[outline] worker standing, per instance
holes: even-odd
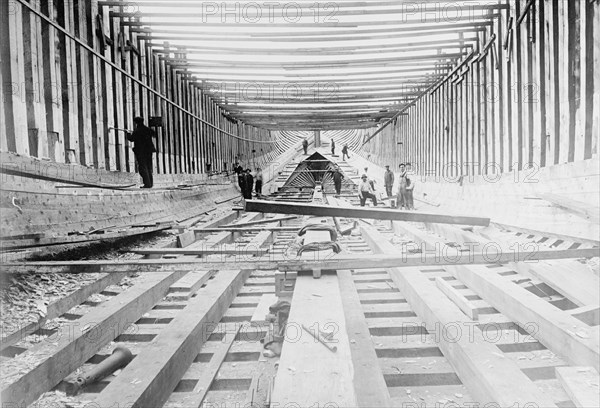
[[[241,165],[237,162],[236,162],[233,169],[238,178],[238,184],[240,188],[242,191],[243,193],[244,172],[244,171]]]
[[[253,177],[251,173],[251,169],[246,169],[244,176],[244,182],[243,195],[245,199],[251,200],[252,198],[252,193],[254,185],[254,181]]]
[[[415,185],[414,176],[413,179],[408,178],[408,175],[412,174],[412,167],[411,163],[406,163],[407,182],[406,193],[406,208],[409,210],[414,210],[414,204],[413,193]]]
[[[344,178],[343,174],[340,171],[339,167],[336,167],[332,177],[333,177],[334,186],[335,188],[336,194],[338,197],[341,193],[342,181]]]
[[[255,187],[255,189],[257,196],[262,195],[263,175],[261,168],[257,168]]]
[[[384,174],[384,184],[386,191],[387,196],[388,198],[392,197],[393,191],[394,178],[394,173],[390,170],[389,165],[385,165],[386,170]]]
[[[333,157],[335,154],[335,142],[332,138],[331,141],[331,153]]]
[[[358,187],[360,202],[361,207],[364,207],[367,199],[372,198],[374,206],[377,206],[377,199],[373,191],[369,182],[366,174],[362,174],[361,181]]]
[[[153,169],[152,156],[156,149],[151,139],[156,137],[155,132],[145,125],[143,117],[137,117],[133,119],[135,127],[133,133],[127,133],[127,139],[135,143],[133,150],[138,166],[138,171],[143,180],[144,185],[140,188],[153,188]]]
[[[372,190],[375,191],[375,181],[369,176],[368,171],[368,167],[365,167],[364,170],[364,174],[367,175],[368,181],[371,186]]]
[[[399,165],[400,172],[399,177],[398,189],[397,202],[397,208],[402,209],[403,207],[407,209],[407,186],[408,182],[407,175],[404,162]]]
[[[304,150],[304,154],[307,155],[308,146],[308,142],[306,138],[305,137],[302,143],[303,148]]]
[[[343,148],[342,149],[343,158],[344,162],[345,160],[346,155],[349,159],[350,157],[348,153],[348,148],[347,144],[344,144]]]

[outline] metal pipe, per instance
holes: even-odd
[[[107,358],[95,367],[86,373],[77,377],[71,391],[72,395],[76,395],[81,389],[106,377],[116,371],[116,370],[126,366],[133,358],[131,351],[123,346],[117,346],[113,351],[110,357]]]

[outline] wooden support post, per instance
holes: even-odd
[[[6,143],[9,150],[24,155],[30,155],[28,128],[27,123],[26,84],[23,33],[23,9],[21,4],[17,2],[6,2],[3,12],[6,11],[8,34],[10,61],[9,59],[8,64],[11,70],[2,70],[4,76],[5,72],[10,72],[10,78],[4,79],[4,86],[10,85],[13,89],[5,90],[9,95],[6,105],[8,109],[6,117],[7,121],[7,139]],[[11,9],[7,10],[10,3]]]

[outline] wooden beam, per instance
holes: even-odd
[[[568,197],[557,194],[547,193],[543,193],[536,196],[570,212],[583,217],[592,222],[600,223],[600,217],[599,215],[600,209],[589,204],[572,199]]]
[[[174,394],[178,397],[176,399],[180,407],[188,407],[192,408],[202,407],[205,398],[209,391],[210,387],[236,338],[238,333],[243,325],[235,325],[233,332],[227,331],[224,334],[224,338],[219,342],[217,350],[213,354],[209,362],[201,372],[198,381],[192,391],[188,392]]]
[[[478,312],[475,306],[451,285],[446,281],[440,277],[436,277],[435,281],[437,288],[447,296],[466,316],[475,321],[479,320],[478,319]]]
[[[96,398],[95,402],[100,406],[109,407],[117,405],[123,401],[138,407],[162,406],[166,401],[200,351],[202,346],[206,342],[249,276],[251,271],[230,271],[222,270],[205,288],[199,289],[199,295],[190,300],[187,307],[173,319],[168,330],[163,331],[151,342],[141,352]]]
[[[324,404],[333,404],[339,407],[357,407],[357,401],[352,376],[353,370],[348,332],[346,326],[339,286],[337,277],[333,275],[324,275],[318,281],[309,276],[297,276],[286,333],[279,365],[286,368],[279,371],[276,379],[271,402],[272,406],[285,406],[292,403],[302,407],[320,406]],[[332,352],[303,329],[302,324],[314,333],[321,331],[334,331],[334,339],[331,343],[337,347],[337,352]]]
[[[438,345],[474,398],[480,401],[487,401],[497,403],[501,406],[525,405],[532,400],[544,407],[557,407],[552,399],[543,393],[539,389],[521,370],[512,360],[504,358],[498,351],[496,345],[486,340],[480,330],[474,330],[468,335],[463,334],[454,336],[436,336]],[[466,317],[453,302],[449,299],[417,268],[395,269],[387,270],[390,276],[416,313],[425,323],[427,328],[460,327],[468,327],[473,325],[473,321]],[[396,248],[383,237],[374,227],[363,227],[363,236],[375,252],[382,253],[396,252]],[[495,369],[489,370],[490,365]]]
[[[23,368],[30,371],[3,387],[1,395],[3,403],[22,404],[29,405],[45,392],[49,391],[68,375],[87,361],[103,347],[132,325],[148,310],[157,302],[165,296],[170,285],[187,273],[185,272],[161,272],[146,275],[144,281],[132,287],[127,291],[98,306],[77,321],[79,329],[68,335],[62,336],[54,343],[43,342],[24,353],[23,357],[30,355],[46,356],[33,367],[28,366]],[[93,330],[84,331],[86,327]]]
[[[33,271],[39,273],[76,272],[120,272],[134,267],[139,271],[153,271],[166,267],[188,265],[190,269],[202,264],[203,269],[216,269],[226,267],[230,269],[241,269],[250,268],[260,270],[269,270],[278,269],[290,271],[311,271],[315,269],[370,269],[376,264],[381,267],[398,267],[484,264],[555,259],[578,258],[590,258],[599,256],[599,249],[587,249],[532,251],[526,248],[513,248],[510,253],[503,253],[498,256],[485,253],[466,254],[452,249],[435,254],[407,255],[364,255],[360,257],[343,254],[338,254],[328,259],[316,261],[290,261],[283,258],[279,259],[269,254],[268,258],[247,258],[242,262],[212,262],[202,258],[168,259],[147,259],[108,261],[52,261],[4,263],[2,273],[27,273]]]
[[[357,407],[366,408],[378,408],[393,407],[389,393],[372,340],[368,325],[365,319],[359,295],[355,286],[351,270],[338,270],[337,275],[340,288],[340,294],[343,306],[346,325],[350,340],[350,348],[354,371],[353,380],[357,401]]]
[[[360,218],[390,220],[433,222],[456,224],[474,225],[485,226],[489,225],[489,219],[476,217],[444,215],[438,214],[432,214],[410,211],[401,211],[382,209],[350,208],[339,208],[327,206],[310,204],[296,204],[264,201],[258,200],[246,201],[245,207],[246,211],[250,211],[285,214],[314,215],[330,217]]]
[[[211,243],[204,247],[198,248],[197,247],[191,248],[168,248],[146,249],[139,249],[134,251],[135,253],[143,255],[212,255],[216,254],[229,255],[260,256],[261,256],[267,253],[268,249],[248,248],[244,247],[234,248],[228,248],[223,245],[219,246],[215,246]]]
[[[600,395],[599,388],[600,378],[597,370],[592,367],[556,367],[555,370],[557,378],[576,407],[581,408],[595,407],[600,406]]]
[[[600,365],[600,358],[598,332],[567,313],[559,309],[532,293],[483,266],[465,266],[461,265],[454,268],[456,277],[501,313],[526,328],[530,326],[534,337],[555,353],[565,359],[569,364],[580,365],[592,364],[597,370]]]
[[[285,221],[293,220],[299,218],[296,216],[288,216],[286,217],[270,218],[260,219],[262,220],[253,221],[242,223],[230,224],[221,226],[218,228],[243,228],[252,226],[256,225],[267,224],[275,222],[279,223]],[[251,210],[245,210],[248,211],[253,211]],[[255,211],[258,212],[263,212],[261,211]]]

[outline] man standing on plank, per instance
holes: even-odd
[[[386,192],[388,198],[393,196],[393,194],[392,189],[393,191],[394,177],[394,173],[390,170],[389,165],[385,165],[386,170],[384,174],[384,184]]]
[[[338,197],[341,193],[342,181],[344,178],[343,174],[340,171],[339,167],[336,167],[332,177],[333,179],[336,194]]]
[[[143,180],[144,185],[140,188],[153,188],[153,169],[152,156],[156,149],[153,143],[152,139],[156,137],[155,132],[146,126],[145,126],[143,117],[136,117],[134,120],[135,130],[131,133],[127,133],[127,139],[135,144],[133,149],[138,167],[138,171]]]
[[[407,187],[408,183],[407,174],[404,162],[399,165],[400,170],[399,179],[398,189],[397,202],[397,208],[400,209],[407,208]]]
[[[414,176],[413,179],[411,179],[407,178],[406,197],[406,206],[408,210],[414,210],[413,189],[414,191],[415,184],[414,180]],[[407,175],[412,173],[412,167],[411,163],[406,163],[406,171]]]
[[[263,195],[262,194],[263,176],[261,168],[257,168],[255,187],[255,189],[257,196]]]

